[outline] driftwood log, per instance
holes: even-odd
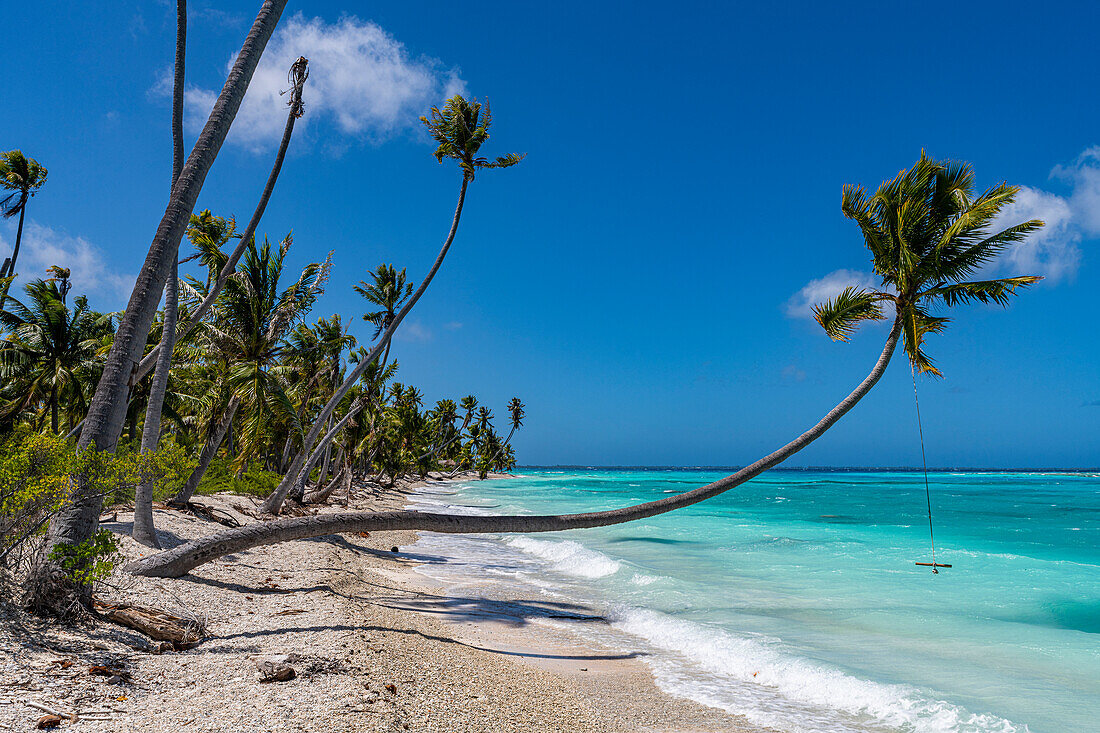
[[[176,651],[193,647],[203,639],[201,626],[195,621],[178,617],[161,610],[117,601],[105,601],[95,600],[94,609],[104,618],[114,623],[139,631],[155,640],[169,642]]]

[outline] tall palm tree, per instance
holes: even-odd
[[[853,391],[807,431],[779,449],[731,475],[695,490],[629,507],[581,514],[532,516],[465,516],[414,512],[350,513],[275,520],[261,525],[223,531],[128,565],[136,574],[175,577],[214,558],[260,545],[333,533],[406,529],[454,533],[541,532],[611,525],[655,516],[714,497],[783,462],[825,433],[873,388],[885,371],[904,331],[905,349],[915,369],[930,372],[931,361],[922,349],[925,334],[941,332],[948,321],[931,311],[973,301],[1006,304],[1009,296],[1039,280],[1032,276],[972,281],[967,279],[1043,224],[1036,219],[996,232],[989,231],[999,212],[1013,200],[1018,189],[1003,183],[975,196],[972,172],[967,164],[936,162],[923,154],[913,167],[881,185],[869,198],[860,187],[845,187],[842,206],[844,214],[858,223],[882,288],[876,291],[848,290],[816,310],[818,320],[832,338],[845,340],[861,321],[884,318],[881,303],[892,302],[896,312],[883,349],[872,370]]]
[[[35,160],[27,157],[19,150],[12,150],[0,154],[0,186],[12,192],[0,200],[0,211],[5,219],[19,215],[16,237],[11,257],[0,266],[0,280],[15,276],[17,260],[20,250],[26,205],[46,181],[48,171]],[[4,308],[10,282],[0,284],[0,311]]]
[[[295,125],[295,121],[303,116],[304,110],[302,95],[304,85],[309,76],[307,59],[299,57],[292,65],[288,73],[290,88],[289,108],[283,134],[276,157],[263,191],[252,216],[241,236],[237,245],[219,269],[218,277],[204,299],[177,329],[176,339],[181,339],[197,326],[210,310],[253,238],[275,187]],[[154,366],[158,350],[156,348],[142,359],[137,368],[137,379],[143,378]]]
[[[125,419],[134,365],[140,361],[169,271],[176,266],[178,246],[205,181],[239,109],[264,49],[279,20],[288,0],[264,0],[210,114],[174,187],[108,354],[78,442],[79,449],[114,450]],[[58,546],[75,546],[89,540],[97,529],[103,495],[79,484],[51,521],[44,549],[45,558]],[[88,589],[72,587],[54,560],[39,564],[28,584],[34,589],[29,605],[46,612],[60,612],[74,591],[84,602],[88,600]]]
[[[169,268],[164,289],[164,309],[161,337],[154,375],[148,398],[140,451],[144,453],[155,451],[159,445],[162,414],[176,338],[179,296],[178,264]],[[171,131],[173,143],[173,165],[169,190],[174,187],[184,165],[183,113],[187,17],[186,0],[177,0],[177,40],[176,44]],[[152,512],[153,486],[151,481],[143,481],[135,489],[135,505],[132,537],[143,545],[160,548],[154,525]]]
[[[518,397],[514,397],[509,403],[508,408],[511,426],[509,433],[505,440],[491,457],[488,462],[491,469],[503,452],[507,449],[516,430],[522,426],[522,422],[525,416],[525,406]]]
[[[523,155],[513,154],[499,157],[493,161],[478,156],[481,146],[488,140],[491,123],[491,114],[487,103],[482,114],[482,105],[475,99],[467,100],[460,95],[456,95],[446,102],[442,110],[432,107],[431,118],[421,117],[422,121],[435,141],[439,144],[434,154],[441,164],[446,157],[456,161],[462,173],[459,195],[449,231],[433,265],[419,286],[395,315],[366,359],[355,368],[328,402],[315,420],[304,442],[305,448],[295,460],[277,489],[264,501],[263,510],[276,515],[292,486],[305,480],[300,474],[307,453],[315,445],[334,410],[354,384],[358,382],[370,362],[378,358],[383,349],[387,348],[395,331],[426,290],[441,266],[457,232],[468,186],[479,169],[512,167],[522,160]]]
[[[0,425],[13,421],[21,412],[42,406],[41,418],[49,417],[50,428],[55,435],[60,430],[60,414],[63,409],[70,424],[88,403],[82,386],[94,372],[96,355],[103,336],[111,330],[111,317],[91,310],[85,296],[76,297],[72,311],[65,305],[59,283],[37,279],[25,286],[27,297],[25,304],[13,297],[9,298],[9,309],[0,311],[0,325],[9,335],[0,342],[0,373],[3,385],[0,389]]]

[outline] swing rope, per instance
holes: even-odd
[[[938,573],[935,556],[935,551],[933,525],[927,464],[922,425],[919,406],[919,402],[915,372],[915,366],[911,364],[911,370],[913,382],[914,396],[920,438],[922,457],[922,462],[926,492],[926,498],[930,537],[932,561],[931,565],[933,573]]]

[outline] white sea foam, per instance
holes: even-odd
[[[528,554],[550,562],[554,569],[565,574],[583,578],[595,579],[609,576],[617,572],[621,566],[620,562],[596,550],[591,549],[571,540],[561,541],[540,540],[522,536],[507,539],[506,544]]]
[[[631,582],[636,585],[643,586],[649,585],[660,580],[660,577],[637,573],[631,578]]]
[[[944,733],[963,730],[968,733],[1025,733],[1029,729],[993,715],[974,714],[952,704],[927,697],[911,686],[878,683],[858,678],[780,650],[778,640],[763,637],[735,636],[723,630],[679,619],[652,610],[629,608],[617,609],[614,627],[640,637],[671,656],[657,655],[649,659],[663,687],[676,694],[739,714],[760,725],[773,726],[780,730],[813,733],[899,729],[923,733]]]

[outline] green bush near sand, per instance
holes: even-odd
[[[251,495],[264,499],[277,488],[282,478],[281,474],[256,468],[249,468],[240,479],[236,477],[236,472],[230,468],[231,461],[220,457],[212,460],[210,465],[196,489],[196,494],[205,495],[226,492]]]

